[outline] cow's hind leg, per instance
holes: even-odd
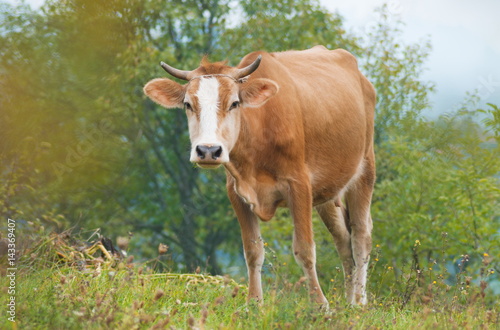
[[[353,273],[353,281],[354,299],[351,303],[358,304],[363,304],[367,303],[366,290],[367,274],[368,266],[372,244],[372,239],[371,235],[372,229],[372,221],[370,213],[370,207],[375,177],[375,168],[372,160],[367,159],[361,175],[356,182],[352,183],[345,195],[346,199],[349,217],[349,223],[351,230],[351,242],[352,250],[355,266]]]
[[[347,302],[354,303],[353,278],[354,260],[352,251],[350,234],[346,222],[342,213],[341,207],[337,207],[333,199],[330,201],[316,207],[317,210],[322,220],[332,236],[337,250],[343,266],[346,295]]]

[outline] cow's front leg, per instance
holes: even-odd
[[[316,269],[316,259],[315,244],[313,239],[312,216],[312,198],[311,187],[309,183],[298,182],[290,182],[290,189],[289,204],[294,223],[293,248],[295,258],[298,264],[302,267],[308,282],[310,295],[312,300],[320,305],[324,308],[328,308],[328,302],[321,289],[318,279]]]
[[[255,299],[260,302],[263,300],[263,295],[261,281],[261,272],[264,259],[264,246],[263,241],[260,235],[259,221],[248,205],[241,200],[231,187],[228,191],[229,198],[237,216],[240,226],[245,258],[247,266],[249,282],[249,291],[248,300]]]

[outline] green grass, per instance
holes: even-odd
[[[290,283],[283,279],[267,281],[265,291],[265,302],[260,306],[254,303],[246,304],[246,287],[227,277],[215,277],[196,274],[143,274],[139,269],[105,270],[85,274],[72,267],[64,266],[28,272],[19,276],[16,295],[17,307],[16,324],[19,329],[84,329],[96,328],[113,329],[188,328],[193,327],[212,329],[287,329],[329,329],[333,328],[376,329],[414,329],[418,328],[457,329],[494,329],[499,327],[498,304],[487,306],[479,297],[461,302],[447,296],[413,300],[402,309],[398,297],[382,297],[371,301],[367,306],[359,307],[346,306],[339,287],[331,284],[326,295],[331,298],[331,313],[324,313],[309,302],[303,283]],[[5,329],[12,328],[11,322],[3,318],[1,327]]]
[[[278,262],[264,274],[264,302],[260,305],[254,302],[246,303],[247,288],[244,280],[240,283],[229,277],[189,274],[156,273],[148,266],[155,266],[158,260],[142,265],[120,261],[111,261],[74,251],[59,240],[61,236],[53,236],[25,255],[26,260],[19,263],[16,281],[16,324],[6,318],[6,306],[0,324],[1,329],[187,329],[192,328],[211,329],[500,329],[500,302],[488,290],[472,283],[462,274],[457,285],[447,285],[437,272],[429,268],[421,277],[411,268],[398,279],[391,280],[392,268],[372,263],[369,295],[371,301],[365,306],[348,306],[343,296],[342,274],[338,271],[334,278],[324,279],[322,285],[331,307],[330,312],[325,312],[309,302],[304,280],[290,274],[289,265]],[[3,273],[0,279],[2,286],[1,301],[6,302],[8,298],[8,279]],[[85,258],[85,266],[78,262]]]

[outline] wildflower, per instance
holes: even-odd
[[[214,304],[216,305],[220,305],[224,303],[225,299],[223,296],[219,296],[221,297],[216,298]]]
[[[158,289],[155,294],[154,298],[152,299],[155,301],[159,299],[165,295],[164,291],[160,289]]]
[[[264,246],[267,247],[268,245],[267,241],[266,243],[265,241]]]
[[[235,286],[232,292],[231,296],[234,298],[236,297],[239,291],[239,287],[237,286]]]
[[[286,266],[288,264],[285,262],[284,261],[283,266]]]
[[[432,267],[429,267],[429,271],[432,271]]]
[[[168,246],[166,244],[160,243],[158,247],[158,253],[161,255],[165,254],[168,250]]]
[[[117,239],[117,243],[118,247],[122,250],[127,250],[129,243],[129,238],[120,236],[118,236]]]
[[[193,318],[192,314],[189,314],[189,317],[187,321],[188,325],[191,329],[194,327],[195,321],[194,316]]]
[[[208,316],[208,310],[206,305],[204,305],[201,312],[201,319],[200,321],[203,326],[206,322],[206,320]]]
[[[330,279],[331,282],[334,282],[334,279]]]
[[[483,256],[485,257],[489,257],[489,254],[488,253],[484,253]]]
[[[376,248],[379,248],[381,246],[378,244],[376,244]]]
[[[420,246],[421,245],[419,240],[415,240],[415,242],[414,246]]]
[[[377,258],[374,259],[376,262],[380,260]]]
[[[433,280],[433,284],[436,284],[438,282],[434,281]]]

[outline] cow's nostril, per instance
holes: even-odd
[[[215,150],[212,151],[212,158],[215,160],[221,156],[222,152],[222,147],[220,146],[216,146],[218,147],[211,147]]]
[[[207,153],[209,148],[205,146],[201,145],[202,146],[197,146],[196,149],[197,156],[201,159],[205,159]]]

